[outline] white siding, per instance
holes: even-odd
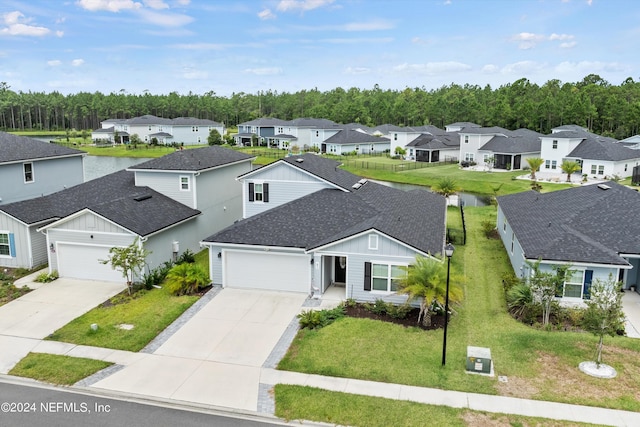
[[[195,208],[194,173],[164,171],[160,172],[149,172],[137,170],[135,173],[135,178],[136,186],[147,186],[173,199],[190,207]],[[190,186],[189,191],[181,190],[180,179],[181,176],[189,176],[190,180]]]
[[[19,222],[3,213],[0,213],[0,231],[14,234],[16,257],[6,256],[0,256],[0,266],[5,267],[17,268],[18,267],[30,268],[33,266],[30,252],[29,231],[27,227]]]

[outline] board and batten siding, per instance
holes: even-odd
[[[347,275],[346,294],[347,298],[353,298],[359,301],[373,301],[380,299],[397,304],[401,304],[407,301],[407,296],[393,293],[370,291],[364,291],[365,262],[379,263],[384,264],[409,265],[413,263],[418,252],[379,233],[366,233],[360,236],[338,242],[314,253],[319,259],[321,255],[334,256],[347,256]],[[372,234],[378,235],[378,249],[369,249],[369,237]],[[322,284],[321,269],[314,269],[313,284]]]
[[[243,180],[244,214],[244,218],[246,218],[287,203],[323,189],[336,187],[292,166],[281,163],[260,172],[255,173]],[[269,202],[263,202],[249,201],[249,183],[268,183],[269,187]]]
[[[73,230],[85,232],[121,233],[129,233],[118,225],[99,216],[91,212],[86,212],[78,216],[70,219],[61,223],[54,228],[61,230]]]
[[[5,267],[17,268],[18,267],[31,268],[31,257],[29,251],[29,241],[30,235],[27,227],[13,218],[3,213],[0,213],[0,232],[13,234],[15,252],[15,256],[4,256],[0,255],[0,266]]]
[[[192,208],[196,208],[195,188],[194,175],[192,172],[175,172],[171,171],[151,172],[135,170],[135,184],[140,187],[147,186],[164,195]],[[181,190],[180,176],[188,176],[190,181],[189,186],[189,190]]]

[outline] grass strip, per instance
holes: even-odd
[[[111,363],[97,360],[59,355],[36,353],[28,353],[9,373],[9,375],[31,378],[40,381],[61,385],[72,385],[81,380],[113,364]]]

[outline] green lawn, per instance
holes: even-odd
[[[11,375],[25,377],[60,385],[72,385],[84,378],[93,374],[113,364],[112,363],[84,358],[79,358],[59,355],[36,353],[29,353],[8,373]]]
[[[84,345],[102,347],[132,351],[139,351],[177,318],[199,298],[195,296],[184,296],[178,297],[170,295],[164,288],[160,289],[154,288],[141,297],[122,304],[106,307],[98,307],[75,319],[60,329],[54,332],[48,339]],[[128,331],[117,326],[122,324],[129,324],[135,327]],[[91,330],[90,325],[95,323],[99,326],[97,331]]]
[[[485,413],[476,411],[404,401],[335,392],[308,387],[279,384],[275,386],[276,404],[275,415],[286,420],[308,420],[336,425],[343,425],[367,427],[400,427],[404,426],[411,427],[425,425],[442,427],[453,426],[503,425],[522,426],[588,426],[589,424],[574,423],[513,415]]]
[[[596,379],[582,374],[577,368],[579,363],[593,358],[596,340],[591,334],[539,330],[516,322],[507,314],[501,282],[501,274],[510,269],[508,259],[500,241],[484,238],[480,225],[483,220],[495,221],[495,207],[467,208],[465,213],[469,235],[466,246],[458,245],[452,259],[452,269],[464,274],[465,301],[457,309],[448,329],[447,366],[441,368],[442,331],[422,331],[371,320],[344,318],[321,330],[301,331],[279,365],[281,369],[335,376],[510,396],[640,411],[640,386],[637,380],[640,376],[640,341],[624,337],[606,338],[604,362],[615,367],[619,374],[617,378],[609,380]],[[508,383],[499,382],[494,378],[465,374],[466,349],[468,345],[491,348],[497,375],[508,376]]]

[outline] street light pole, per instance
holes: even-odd
[[[447,334],[447,330],[449,318],[449,292],[450,272],[450,268],[451,258],[453,254],[455,247],[449,242],[444,249],[445,254],[448,260],[447,263],[446,295],[445,300],[445,312],[444,335],[443,340],[442,363],[443,368],[446,364],[446,352]]]

